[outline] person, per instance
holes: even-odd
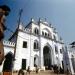
[[[36,64],[36,73],[37,75],[39,69]]]
[[[27,72],[30,74],[30,66],[28,66]]]
[[[58,73],[58,66],[55,64],[53,67],[54,73]]]
[[[20,69],[18,73],[18,75],[24,75],[24,73],[22,69]]]
[[[64,71],[63,68],[60,67],[60,73],[62,73],[63,75]]]
[[[9,14],[10,10],[10,8],[9,7],[5,5],[1,5],[0,8],[0,65],[2,65],[2,63],[4,60],[4,48],[3,44],[4,32],[6,30],[5,21],[5,17]]]
[[[67,68],[67,75],[69,75],[70,71],[69,72],[69,68]]]

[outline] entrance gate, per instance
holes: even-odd
[[[46,69],[51,69],[51,51],[49,47],[47,46],[46,45],[43,49],[43,53],[44,65]]]
[[[3,67],[3,75],[12,75],[12,70],[13,66],[14,56],[10,51],[5,57],[5,59]]]

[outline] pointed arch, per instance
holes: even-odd
[[[55,44],[55,53],[58,54],[58,48]]]
[[[11,52],[7,53],[7,55],[5,57],[5,59],[3,67],[3,71],[12,71],[14,58],[14,54]]]
[[[39,33],[39,31],[37,27],[35,27],[34,30],[34,34],[38,35]]]
[[[42,30],[42,35],[46,37],[52,38],[52,35],[49,29],[45,28]]]
[[[49,43],[46,43],[44,47],[43,48],[43,59],[44,65],[46,69],[50,69],[52,64],[52,48]]]
[[[34,49],[39,49],[39,42],[36,40],[34,40]]]

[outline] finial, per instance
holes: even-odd
[[[39,20],[40,23],[42,21],[40,17]]]
[[[34,20],[32,17],[31,19],[32,23]]]

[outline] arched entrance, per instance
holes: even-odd
[[[51,57],[51,51],[49,47],[47,46],[46,45],[43,49],[43,55],[44,65],[46,69],[51,69],[51,60],[52,62]]]
[[[5,59],[3,67],[3,72],[12,72],[13,64],[14,58],[14,54],[13,56],[12,52],[9,52],[5,57]]]

